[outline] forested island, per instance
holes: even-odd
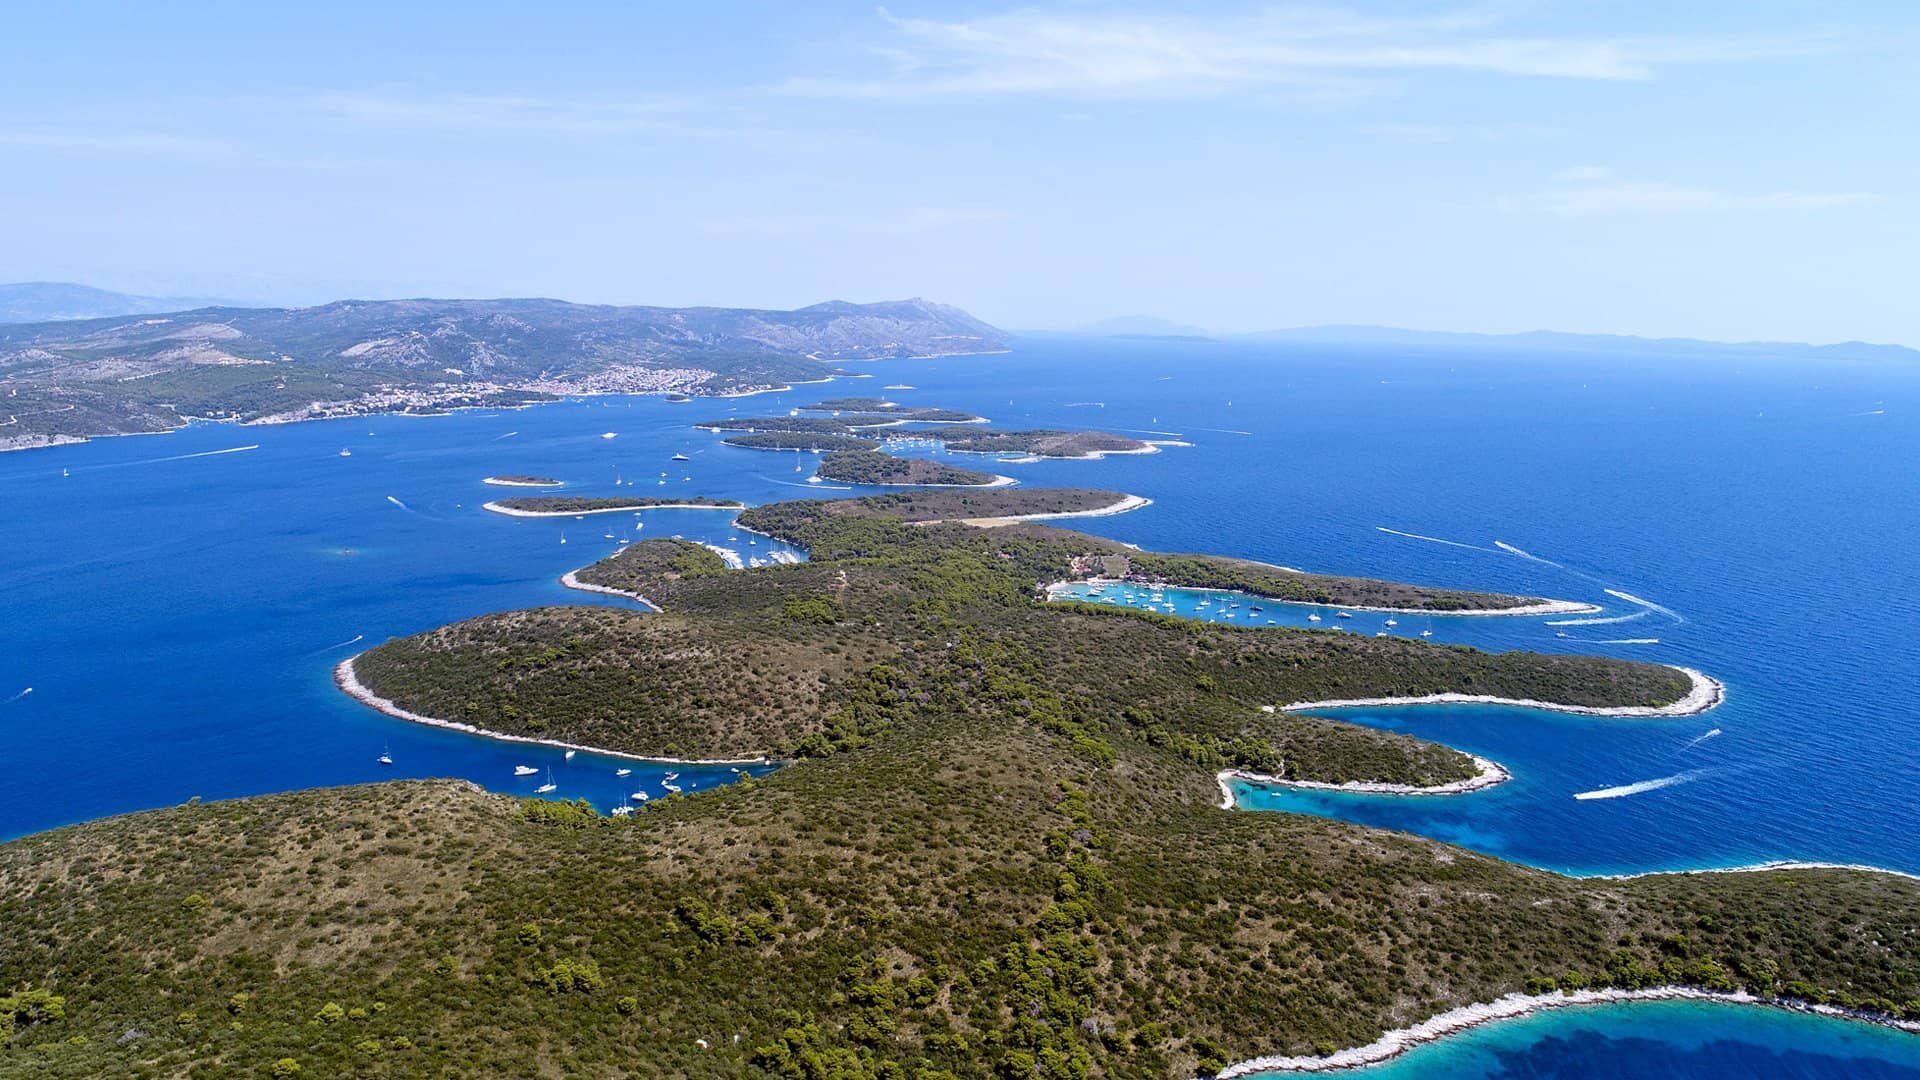
[[[1019,454],[1040,457],[1067,458],[1094,458],[1113,453],[1147,453],[1157,449],[1147,441],[1105,432],[1037,429],[1009,431],[972,430],[937,436],[950,451],[989,454]]]
[[[1506,653],[1307,630],[1237,628],[1040,599],[1040,586],[1109,553],[1090,538],[1046,526],[968,527],[1047,505],[1110,505],[1117,492],[916,491],[841,503],[785,503],[747,511],[741,523],[810,549],[808,563],[735,571],[696,543],[649,538],[576,573],[580,581],[647,595],[662,611],[563,606],[489,615],[375,647],[353,660],[359,678],[385,698],[427,716],[645,754],[786,757],[779,771],[611,819],[594,806],[492,796],[462,782],[413,781],[195,805],[76,825],[0,845],[0,976],[11,1026],[0,1069],[51,1076],[203,1072],[207,1075],[593,1075],[811,1078],[1188,1077],[1264,1053],[1327,1054],[1436,1013],[1521,990],[1676,985],[1836,1002],[1885,1016],[1920,1013],[1920,882],[1881,873],[1820,869],[1579,881],[1432,841],[1316,817],[1220,810],[1214,773],[1231,765],[1294,778],[1440,784],[1472,771],[1466,755],[1402,736],[1262,707],[1335,695],[1476,689],[1574,703],[1661,704],[1677,692],[1672,668],[1610,659]]]
[[[780,451],[818,452],[842,450],[877,450],[880,445],[877,441],[838,434],[797,431],[763,432],[731,436],[723,440],[724,444],[743,448]]]
[[[521,474],[503,474],[485,477],[483,482],[491,485],[517,487],[556,487],[563,486],[561,481],[551,478]]]
[[[746,505],[738,501],[700,497],[601,497],[579,496],[534,496],[503,499],[482,504],[484,509],[513,516],[564,516],[662,508],[741,509]]]
[[[823,458],[817,471],[821,478],[839,482],[868,485],[1003,486],[1012,483],[1009,478],[923,459],[899,457],[871,450],[842,449],[828,454]]]

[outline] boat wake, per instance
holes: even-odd
[[[1564,620],[1548,620],[1543,624],[1550,626],[1583,626],[1615,624],[1645,618],[1649,613],[1646,609],[1626,615]]]
[[[389,495],[385,498],[392,504],[404,510],[410,509],[405,503],[396,497]]]
[[[1075,402],[1073,403],[1067,403],[1063,406],[1068,408],[1079,407],[1098,407],[1105,408],[1105,402]]]
[[[29,686],[20,691],[3,701],[0,701],[0,704],[10,704],[23,698],[29,695],[33,692],[33,687]]]
[[[1487,551],[1492,550],[1480,546],[1419,534],[1412,533],[1380,526],[1376,526],[1377,531],[1393,535],[1476,551]]]
[[[313,656],[332,651],[354,644],[364,640],[364,634],[359,634],[348,640],[314,650],[304,655]]]
[[[1199,427],[1194,429],[1204,431],[1239,435],[1244,436],[1252,436],[1254,432],[1234,429],[1220,429]]]
[[[1573,799],[1585,801],[1611,799],[1631,796],[1687,783],[1711,774],[1715,769],[1698,769],[1670,776],[1575,794]]]
[[[1496,539],[1494,543],[1497,548],[1527,560],[1558,568],[1564,568],[1561,564],[1532,554],[1518,547]]]
[[[1596,643],[1607,644],[1660,644],[1660,638],[1639,638],[1637,639],[1605,639],[1597,641]]]
[[[1714,728],[1688,742],[1682,747],[1682,750],[1690,749],[1706,741],[1722,734],[1722,729]]]
[[[250,445],[200,452],[92,466],[88,469],[108,469],[169,462],[214,456],[219,456],[256,450],[260,448],[258,443]]]
[[[1657,613],[1665,615],[1673,619],[1677,623],[1686,623],[1686,619],[1674,610],[1622,591],[1609,588],[1604,590],[1607,594]]]
[[[511,431],[496,437],[493,441],[499,441],[508,438],[514,437],[520,434],[516,431]]]

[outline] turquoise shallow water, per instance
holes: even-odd
[[[812,459],[728,448],[688,424],[717,414],[781,412],[820,396],[884,392],[896,401],[976,410],[1005,426],[1094,427],[1175,436],[1194,445],[1145,456],[992,465],[1026,483],[1104,486],[1152,497],[1150,508],[1072,526],[1146,547],[1237,555],[1299,568],[1588,601],[1625,622],[1551,627],[1547,618],[1402,618],[1393,632],[1482,647],[1596,652],[1701,667],[1728,683],[1728,702],[1702,717],[1619,721],[1479,705],[1347,711],[1348,719],[1429,737],[1503,762],[1515,779],[1477,795],[1423,799],[1249,790],[1243,806],[1321,814],[1422,833],[1557,871],[1603,873],[1737,865],[1777,859],[1865,863],[1920,873],[1920,782],[1910,697],[1920,685],[1920,470],[1920,372],[1887,366],[1542,355],[1488,359],[1452,353],[1038,338],[1005,356],[871,364],[875,377],[720,403],[601,398],[518,411],[242,428],[204,424],[176,433],[0,456],[0,837],[167,803],[405,776],[464,776],[497,790],[531,793],[551,767],[558,795],[618,806],[637,785],[659,794],[668,767],[637,765],[516,745],[389,720],[343,697],[330,683],[332,665],[367,644],[507,607],[621,602],[561,588],[558,575],[615,549],[620,536],[679,534],[755,554],[724,514],[684,510],[566,520],[515,520],[479,511],[489,473],[556,475],[580,494],[699,494],[757,502],[859,490],[806,483]],[[725,767],[672,769],[691,790],[734,778]],[[1306,609],[1264,604],[1263,619],[1304,621]],[[1378,633],[1385,616],[1356,612],[1352,632]],[[1575,794],[1625,786],[1637,794],[1577,801]]]
[[[1897,1031],[1847,1021],[1746,1006],[1699,1002],[1639,1002],[1555,1009],[1475,1028],[1415,1048],[1387,1062],[1335,1074],[1360,1080],[1407,1080],[1430,1076],[1516,1080],[1547,1077],[1630,1078],[1677,1075],[1696,1078],[1801,1077],[1909,1078],[1920,1075],[1920,1038]],[[1255,1073],[1264,1080],[1312,1074]]]

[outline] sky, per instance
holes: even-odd
[[[1920,3],[1692,2],[1015,5],[811,0],[805,4],[63,4],[9,5],[0,47],[0,280],[66,280],[137,292],[304,304],[349,296],[550,296],[589,302],[780,307],[925,295],[1009,328],[1071,327],[1114,315],[1149,315],[1227,332],[1341,322],[1492,332],[1540,329],[1716,338],[1920,343],[1914,254],[1920,250]]]

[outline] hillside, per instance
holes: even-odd
[[[593,306],[550,300],[341,301],[302,309],[211,308],[160,315],[0,326],[0,404],[12,419],[0,430],[0,448],[119,432],[165,430],[195,417],[250,421],[522,403],[575,393],[672,391],[693,394],[720,394],[826,377],[834,361],[993,350],[1004,346],[1005,335],[959,310],[922,300],[860,305],[834,302],[791,311]]]
[[[0,1076],[520,1076],[952,1078],[1186,1077],[1261,1053],[1327,1053],[1452,1007],[1524,989],[1672,984],[1752,990],[1920,1014],[1920,881],[1842,869],[1575,881],[1427,840],[1313,817],[1220,810],[1214,771],[1235,762],[1302,775],[1444,780],[1462,756],[1407,737],[1253,707],[1325,687],[1517,686],[1553,698],[1659,699],[1665,669],[1622,661],[1502,654],[1310,631],[1236,629],[1037,602],[1031,586],[1082,539],[1055,529],[911,525],[867,500],[859,512],[768,511],[762,523],[799,523],[815,543],[812,563],[735,572],[694,543],[649,539],[579,574],[646,593],[665,613],[565,606],[489,616],[375,648],[358,661],[375,689],[430,712],[649,752],[785,750],[797,760],[770,774],[608,819],[589,806],[487,795],[462,782],[412,781],[194,805],[87,823],[0,845],[0,981],[9,1018]]]
[[[57,282],[0,283],[0,324],[98,318],[185,310],[198,307],[217,306],[226,302],[207,299],[139,296],[76,284]]]

